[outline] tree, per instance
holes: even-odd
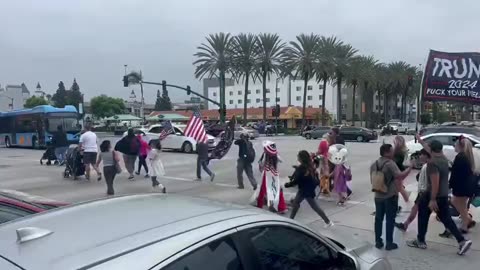
[[[79,104],[82,103],[83,99],[82,94],[80,91],[79,85],[77,83],[75,77],[71,87],[69,91],[65,91],[67,92],[66,104],[75,106],[78,111],[79,108]]]
[[[397,98],[399,94],[402,96],[401,113],[401,118],[403,121],[406,104],[406,100],[408,88],[408,76],[414,75],[416,69],[403,61],[397,61],[389,64],[388,66],[390,83],[389,83],[391,91],[395,93],[392,97],[397,101]],[[397,102],[395,102],[395,108],[397,108]]]
[[[27,108],[33,108],[37,106],[43,105],[47,105],[49,103],[45,99],[41,97],[37,97],[34,95],[33,95],[25,101],[24,107]]]
[[[220,91],[220,102],[221,106],[225,105],[225,85],[226,75],[231,71],[232,65],[232,52],[233,40],[230,34],[221,32],[219,33],[209,35],[206,39],[208,43],[203,43],[197,48],[198,52],[193,55],[198,58],[193,63],[196,67],[195,72],[195,76],[197,79],[201,79],[205,76],[211,78],[215,76],[219,79]],[[225,121],[222,113],[221,115],[221,122]]]
[[[360,79],[359,77],[360,82],[363,86],[362,97],[362,107],[365,103],[365,115],[362,115],[362,120],[365,119],[365,127],[368,127],[368,121],[372,112],[373,105],[373,91],[371,87],[375,82],[375,71],[378,61],[372,56],[360,56],[361,68]]]
[[[302,34],[296,37],[296,41],[290,42],[290,47],[288,47],[284,50],[285,64],[288,70],[291,70],[294,77],[300,77],[304,80],[302,115],[302,131],[306,124],[306,103],[307,95],[308,81],[316,76],[316,68],[318,61],[319,44],[320,37],[312,33],[308,35]]]
[[[332,36],[327,38],[322,36],[320,39],[318,49],[318,62],[316,68],[317,80],[318,82],[323,81],[322,100],[322,126],[325,126],[327,118],[325,115],[326,91],[327,84],[332,78],[334,74],[335,67],[333,57],[333,53],[337,45],[338,41],[336,37]]]
[[[353,126],[355,126],[356,118],[356,98],[357,92],[356,92],[360,79],[362,75],[362,71],[363,65],[362,60],[359,55],[355,57],[353,57],[349,67],[345,73],[346,81],[347,84],[352,86],[353,87],[352,92],[352,118],[351,118]]]
[[[263,121],[266,121],[267,114],[266,95],[266,82],[269,78],[272,73],[274,73],[278,76],[283,76],[284,74],[282,70],[282,62],[283,50],[285,45],[277,34],[262,33],[257,36],[258,48],[259,49],[258,56],[259,58],[258,67],[262,82],[263,94]]]
[[[98,118],[102,118],[114,116],[116,114],[121,114],[125,112],[125,105],[123,99],[109,97],[105,95],[103,95],[92,98],[90,102],[91,106],[91,110],[93,115]]]
[[[157,90],[157,97],[155,105],[155,110],[158,111],[171,111],[172,109],[172,105],[170,99],[168,95],[168,91],[167,90],[163,90],[162,93],[162,95],[160,95],[160,90]]]
[[[336,45],[335,49],[333,53],[333,59],[335,66],[335,73],[334,75],[335,79],[335,83],[337,87],[337,121],[340,122],[342,121],[342,105],[341,92],[342,84],[344,76],[351,64],[353,58],[357,52],[351,45],[338,41]]]
[[[52,100],[55,106],[61,108],[65,107],[66,104],[67,106],[67,92],[64,85],[63,81],[60,81],[58,85],[58,88],[56,92],[52,97]]]
[[[249,87],[249,80],[251,76],[254,81],[257,75],[258,49],[256,36],[250,33],[246,35],[242,33],[235,37],[234,36],[233,49],[233,60],[232,69],[234,76],[237,80],[239,79],[243,79],[245,84],[244,95],[244,100],[243,123],[246,124],[247,122],[247,104]]]

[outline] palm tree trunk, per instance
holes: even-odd
[[[355,112],[356,106],[355,102],[356,94],[356,88],[357,84],[355,82],[353,85],[352,105],[352,125],[355,126]]]
[[[365,122],[365,127],[368,128],[368,119],[370,115],[369,116],[369,111],[371,107],[369,106],[371,101],[366,104],[365,99],[366,101],[366,96],[369,92],[368,91],[368,83],[366,80],[364,83],[364,91],[362,94],[362,103],[361,114],[360,114],[362,119],[360,120]],[[363,112],[363,104],[365,104],[365,112]],[[370,100],[372,100],[371,98]]]
[[[385,124],[387,122],[388,114],[388,110],[387,105],[388,107],[388,100],[386,91],[383,95],[384,102],[383,105],[384,119],[383,119]]]
[[[262,74],[262,78],[263,94],[263,121],[266,122],[267,115],[266,100],[266,85],[267,73],[265,69],[264,69]]]
[[[326,125],[325,110],[325,106],[326,100],[325,102],[326,94],[326,87],[327,79],[326,75],[323,79],[323,83],[324,83],[323,87],[322,96],[322,121],[321,119],[322,126],[324,126]]]
[[[378,88],[377,93],[378,107],[377,114],[379,123],[376,123],[378,124],[376,125],[381,124],[381,111],[382,113],[381,108],[381,93],[379,89]]]
[[[342,80],[341,76],[337,78],[337,122],[340,123],[342,122],[342,102],[341,97],[342,99],[341,92],[341,86]]]
[[[219,79],[220,87],[219,86],[220,92],[220,109],[222,110],[225,106],[225,73],[222,71],[220,71],[220,75]],[[220,122],[223,123],[224,123],[226,119],[225,120],[224,114],[221,114],[220,117]],[[226,115],[226,112],[225,113]]]
[[[302,116],[302,127],[301,131],[303,131],[306,125],[306,104],[307,92],[307,88],[309,75],[307,72],[304,77],[304,88],[303,99]]]
[[[248,71],[245,75],[245,86],[244,101],[244,105],[243,120],[243,124],[246,125],[247,123],[247,104],[248,94],[249,78],[249,74]]]

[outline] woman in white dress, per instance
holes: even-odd
[[[165,175],[165,172],[163,164],[160,157],[161,148],[161,144],[159,140],[154,146],[151,152],[149,157],[151,164],[151,174],[152,186],[155,190],[156,189],[160,188],[163,193],[166,193],[166,187],[157,180],[157,177]]]

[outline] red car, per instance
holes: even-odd
[[[68,205],[68,203],[60,202],[52,200],[38,196],[25,193],[13,190],[0,190],[0,224],[29,215],[45,211],[62,206]]]

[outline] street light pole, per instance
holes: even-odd
[[[279,76],[277,79],[276,77],[275,92],[275,107],[277,110],[278,100],[278,90],[277,92],[278,86],[278,82],[280,78]],[[279,113],[280,112],[276,111],[275,118],[275,133],[276,137],[278,135],[277,131],[278,127],[278,117]]]

